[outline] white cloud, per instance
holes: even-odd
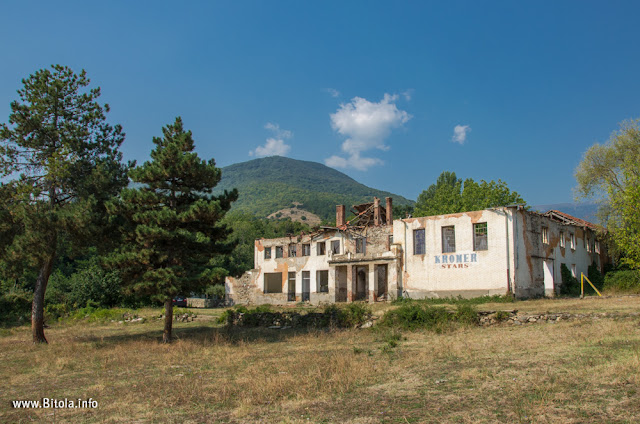
[[[284,140],[289,139],[294,135],[290,130],[281,129],[278,124],[271,123],[269,122],[263,127],[275,133],[275,137],[271,137],[267,138],[265,144],[262,146],[258,146],[256,149],[249,152],[250,156],[262,157],[269,156],[284,156],[291,150],[291,146],[286,144]]]
[[[385,143],[392,130],[405,124],[412,117],[406,112],[398,109],[395,103],[399,99],[397,95],[385,94],[380,102],[372,102],[360,97],[355,97],[349,103],[341,104],[337,111],[330,115],[332,128],[348,138],[342,143],[342,151],[347,154],[348,158],[333,155],[324,162],[329,166],[345,168],[352,167],[361,170],[365,170],[372,166],[383,163],[380,159],[363,157],[360,155],[364,152],[373,149],[386,150],[390,149]]]
[[[452,138],[452,141],[460,144],[464,144],[466,140],[467,134],[467,133],[471,131],[471,130],[470,126],[466,125],[456,125],[454,128],[454,134]]]
[[[402,94],[406,101],[410,101],[412,98],[413,92],[416,90],[412,89],[406,89]]]
[[[290,131],[281,129],[278,124],[274,124],[274,123],[269,122],[263,127],[266,129],[273,131],[277,138],[284,139],[288,139],[292,137],[293,135],[294,134]]]
[[[332,95],[330,96],[336,98],[340,96],[341,93],[337,90],[333,88],[326,88],[323,90]]]

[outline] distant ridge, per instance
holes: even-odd
[[[235,164],[222,168],[222,178],[216,189],[216,194],[236,187],[239,191],[239,198],[232,209],[251,213],[260,217],[265,217],[279,210],[292,207],[295,202],[303,204],[297,208],[312,212],[322,218],[330,221],[335,218],[335,204],[353,205],[372,201],[374,196],[381,198],[392,197],[395,205],[413,205],[414,202],[399,195],[365,186],[343,173],[317,162],[305,161],[277,156],[272,156]]]

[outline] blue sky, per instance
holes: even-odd
[[[127,159],[146,160],[152,147],[151,137],[161,135],[161,127],[182,116],[186,127],[193,131],[198,153],[224,166],[272,153],[330,164],[368,186],[391,191],[414,199],[445,170],[478,180],[503,179],[532,205],[573,201],[573,171],[585,150],[595,142],[604,142],[623,119],[640,118],[639,3],[630,1],[444,2],[302,2],[298,1],[156,2],[4,2],[0,19],[2,62],[0,69],[0,122],[7,122],[10,102],[17,98],[20,80],[38,69],[56,63],[87,70],[93,84],[102,87],[102,100],[110,104],[109,122],[123,124],[127,137],[122,149]]]

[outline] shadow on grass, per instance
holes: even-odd
[[[179,327],[173,329],[173,341],[188,341],[205,346],[223,343],[237,344],[242,343],[276,343],[283,342],[292,337],[300,335],[324,333],[337,330],[310,328],[291,328],[283,330],[278,329],[258,328],[228,327],[194,326],[196,327]],[[149,330],[131,333],[100,335],[95,334],[77,337],[78,342],[95,343],[100,347],[107,347],[117,344],[135,341],[154,341],[158,343],[162,342],[162,330]]]

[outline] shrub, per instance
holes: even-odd
[[[617,271],[608,272],[604,278],[604,290],[611,291],[621,292],[640,293],[640,271],[636,270],[621,270]]]
[[[430,330],[439,333],[452,329],[459,325],[477,325],[479,321],[478,315],[474,308],[470,305],[458,305],[456,312],[449,312],[446,308],[431,306],[424,303],[414,302],[404,304],[397,308],[386,312],[381,321],[382,326],[398,327],[409,330],[424,329]]]
[[[426,304],[434,305],[449,304],[456,305],[460,304],[475,305],[489,303],[511,303],[515,302],[515,298],[510,295],[494,295],[492,296],[483,296],[471,298],[464,298],[460,296],[456,297],[438,298],[413,299],[406,297],[402,297],[394,300],[391,304],[403,304],[416,302]]]
[[[580,285],[577,279],[572,274],[568,267],[563,263],[561,266],[561,275],[562,283],[560,292],[564,295],[571,295],[575,296],[580,294]]]
[[[11,291],[0,296],[0,322],[4,325],[13,325],[30,321],[31,307],[33,298],[33,294],[27,291],[18,290],[14,291]]]
[[[602,290],[604,286],[604,276],[600,272],[596,263],[594,262],[588,268],[587,277],[598,290]]]

